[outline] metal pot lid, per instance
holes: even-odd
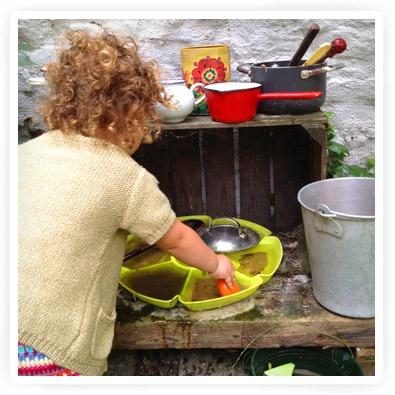
[[[213,251],[222,253],[242,251],[250,248],[256,245],[260,239],[259,235],[253,230],[249,228],[241,226],[235,219],[227,217],[219,218],[214,219],[206,226],[197,230],[197,232],[203,240]],[[214,225],[215,220],[223,222],[225,219],[233,224],[220,224]]]

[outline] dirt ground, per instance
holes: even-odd
[[[109,368],[104,376],[248,376],[243,367],[243,358],[246,354],[240,349],[231,349],[227,350],[219,349],[192,349],[188,350],[168,349],[160,349],[156,350],[113,350],[109,357]],[[375,376],[375,371],[374,363],[360,363],[368,360],[373,361],[375,357],[374,349],[358,349],[353,351],[357,354],[357,360],[360,364],[366,376]]]
[[[240,355],[243,350],[224,350],[218,349],[216,350],[206,349],[184,350],[172,349],[161,349],[157,350],[113,350],[109,357],[109,368],[105,375],[108,376],[246,376],[242,366],[241,359],[236,363]]]

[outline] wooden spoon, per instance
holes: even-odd
[[[306,52],[307,50],[318,33],[320,29],[319,25],[315,23],[313,23],[308,31],[305,36],[299,47],[292,58],[288,65],[289,66],[297,66]]]
[[[323,44],[311,55],[303,65],[304,66],[309,66],[314,64],[328,52],[331,48],[331,44],[330,43],[326,43],[324,44]]]
[[[341,38],[336,38],[331,42],[331,46],[330,50],[319,59],[315,62],[318,64],[318,63],[322,63],[328,58],[332,58],[334,55],[339,54],[345,51],[347,47],[347,44],[345,40]]]

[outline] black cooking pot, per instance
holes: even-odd
[[[309,66],[302,66],[305,60],[300,61],[299,66],[288,66],[289,60],[285,61],[265,62],[252,64],[248,63],[237,66],[237,71],[247,74],[251,77],[251,81],[262,84],[262,89],[265,93],[276,92],[318,91],[322,91],[322,95],[316,99],[310,100],[264,100],[258,104],[257,113],[276,114],[304,114],[318,111],[325,102],[326,96],[326,78],[327,72],[342,68],[343,64],[328,66],[325,62]]]

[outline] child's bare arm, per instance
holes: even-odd
[[[195,231],[178,220],[177,219],[167,233],[156,243],[158,247],[185,263],[207,272],[214,278],[221,278],[225,280],[229,286],[233,288],[233,286],[236,282],[235,278],[234,267],[229,258],[224,255],[217,255],[208,247]]]

